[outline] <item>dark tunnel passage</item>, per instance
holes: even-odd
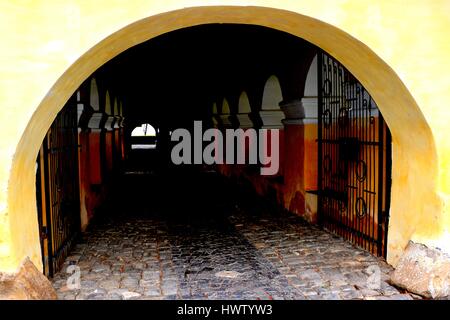
[[[388,273],[393,269],[385,262],[388,219],[382,215],[389,208],[390,178],[390,133],[376,104],[358,81],[333,57],[304,40],[282,32],[257,26],[223,24],[192,27],[171,32],[129,49],[101,67],[82,84],[59,114],[46,136],[37,159],[37,194],[44,272],[51,279],[60,299],[409,299],[410,295],[390,285]],[[182,140],[173,138],[181,132],[190,135],[189,147],[173,153]],[[214,163],[205,162],[205,149],[212,146]],[[263,169],[275,163],[277,169],[274,174],[262,175]],[[223,159],[215,147],[223,133]],[[201,123],[203,130],[198,137],[194,123]],[[208,129],[214,133],[208,141],[203,133]],[[174,159],[174,154],[185,160],[180,166]],[[253,149],[258,161],[249,163]],[[229,138],[225,133],[238,131],[239,135]],[[244,163],[236,163],[240,151],[243,155]]]

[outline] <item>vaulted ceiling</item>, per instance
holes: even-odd
[[[271,29],[250,25],[212,24],[183,29],[165,34],[129,49],[100,68],[95,75],[99,80],[100,86],[107,87],[124,102],[124,111],[129,123],[142,122],[150,120],[155,123],[170,122],[173,126],[184,122],[207,117],[213,102],[219,101],[225,96],[229,100],[232,111],[236,108],[239,95],[243,90],[247,90],[252,108],[259,108],[264,83],[271,74],[275,74],[291,86],[301,87],[301,83],[291,83],[297,78],[304,78],[316,48],[308,42],[288,34]],[[282,88],[289,95],[289,90]]]

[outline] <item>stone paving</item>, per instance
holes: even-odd
[[[275,268],[287,278],[289,285],[301,292],[301,297],[309,299],[331,299],[335,300],[346,299],[384,299],[409,300],[417,297],[400,291],[389,284],[389,274],[393,269],[383,259],[378,258],[363,250],[356,248],[351,244],[336,236],[311,225],[293,215],[287,214],[281,214],[277,216],[263,216],[233,215],[230,219],[234,225]]]
[[[383,261],[333,235],[308,224],[295,215],[252,208],[244,209],[245,205],[233,203],[205,210],[206,214],[178,217],[159,209],[156,213],[149,210],[144,214],[134,214],[124,213],[101,218],[91,226],[66,260],[61,270],[52,280],[60,299],[297,299],[408,299],[419,298],[400,291],[387,283],[392,268]],[[76,274],[66,272],[71,264],[80,269],[79,288],[72,288]]]

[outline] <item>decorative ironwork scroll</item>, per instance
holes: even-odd
[[[386,256],[386,250],[390,190],[391,138],[389,130],[373,99],[357,79],[337,61],[324,52],[320,52],[318,57],[319,105],[318,145],[319,161],[319,199],[318,208],[320,221],[324,228],[379,256]]]

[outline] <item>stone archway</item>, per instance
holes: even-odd
[[[419,107],[406,87],[392,68],[363,43],[337,27],[298,13],[266,7],[244,7],[219,6],[215,7],[193,7],[162,13],[137,21],[122,20],[125,27],[109,35],[82,55],[63,72],[55,84],[49,85],[49,92],[36,107],[21,136],[20,142],[13,146],[15,151],[8,180],[8,193],[7,197],[8,219],[3,227],[8,231],[0,239],[7,246],[0,258],[0,268],[13,271],[28,255],[36,266],[41,267],[40,253],[35,201],[34,166],[35,157],[47,130],[58,112],[70,96],[83,81],[99,67],[126,49],[167,32],[191,26],[213,23],[253,24],[276,29],[303,38],[326,51],[346,66],[370,92],[383,114],[391,130],[393,138],[393,175],[390,229],[388,243],[388,262],[395,264],[409,240],[416,235],[432,236],[440,232],[441,206],[436,189],[438,173],[437,155],[431,130]],[[411,139],[410,132],[421,132]],[[430,217],[429,211],[437,213]]]

